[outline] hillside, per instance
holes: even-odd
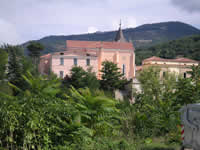
[[[200,30],[197,29],[190,25],[184,23],[178,22],[165,22],[161,23],[149,24],[142,25],[138,27],[125,29],[123,30],[125,38],[129,41],[132,41],[134,45],[136,48],[147,47],[163,42],[176,39],[179,38],[196,34],[200,34]],[[43,52],[43,53],[47,53],[51,52],[60,51],[64,50],[66,46],[65,44],[66,40],[80,40],[101,41],[112,41],[116,35],[116,31],[111,31],[109,32],[99,32],[91,34],[72,35],[66,36],[51,36],[45,37],[39,40],[38,41],[43,44],[46,48]],[[28,42],[23,44],[24,47],[26,47]]]
[[[138,48],[136,51],[136,64],[141,64],[141,61],[146,58],[153,56],[158,56],[164,58],[174,58],[178,56],[181,56],[197,60],[200,60],[200,34],[198,35],[196,35],[179,39],[177,40],[172,40],[172,41],[160,44],[147,48],[141,48],[143,49]]]

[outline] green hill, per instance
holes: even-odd
[[[198,35],[196,35],[179,39],[177,40],[172,40],[172,41],[160,44],[147,48],[141,48],[143,49],[138,48],[136,51],[136,64],[141,64],[141,61],[146,58],[153,56],[158,56],[164,58],[174,58],[178,56],[181,56],[197,60],[200,60],[200,34]]]
[[[162,22],[164,23],[146,24],[135,28],[131,28],[125,29],[123,30],[125,38],[129,41],[132,41],[135,47],[138,48],[145,47],[149,47],[156,44],[180,38],[186,36],[188,36],[196,34],[200,34],[200,30],[190,25],[184,23],[178,22]],[[66,46],[65,42],[67,41],[65,40],[80,40],[101,41],[112,41],[116,35],[116,31],[112,31],[108,32],[98,32],[91,34],[72,35],[66,36],[51,36],[45,37],[39,40],[38,41],[44,45],[46,49],[42,53],[47,53],[51,52],[60,51],[64,50]],[[23,44],[24,47],[26,47],[28,42]]]

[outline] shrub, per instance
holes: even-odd
[[[141,147],[141,150],[176,150],[176,148],[171,146],[167,146],[162,144],[152,144],[150,145],[146,145]]]
[[[68,89],[71,85],[72,86],[77,89],[81,88],[85,88],[87,87],[93,90],[98,89],[100,85],[95,73],[96,72],[92,72],[92,68],[87,68],[89,69],[85,71],[82,67],[78,66],[76,66],[74,67],[70,70],[70,76],[66,75],[66,76],[63,81],[64,86],[68,87]]]

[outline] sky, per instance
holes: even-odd
[[[68,35],[75,34],[92,33],[98,31],[103,31],[118,30],[120,19],[122,20],[122,28],[133,28],[143,24],[173,21],[179,21],[190,24],[195,27],[200,29],[200,0],[0,0],[0,44],[4,43],[15,44],[20,44],[30,40],[37,40],[49,35]]]

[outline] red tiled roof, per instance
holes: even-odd
[[[39,57],[41,58],[47,58],[51,56],[50,52],[49,54],[46,54]]]
[[[143,61],[143,62],[154,61],[169,62],[182,62],[185,63],[183,62],[188,63],[198,63],[198,61],[186,58],[181,57],[183,58],[170,59],[166,59],[154,56],[149,58],[148,58],[144,60]]]
[[[159,57],[153,56],[149,58],[143,60],[143,62],[150,61],[166,61],[166,60]]]
[[[78,41],[72,40],[68,40],[66,41],[67,47],[68,48],[97,48],[112,49],[128,50],[134,50],[133,44],[132,43],[124,42],[106,42],[102,41],[104,42],[98,41]]]
[[[198,61],[186,58],[176,58],[175,61],[180,62],[189,62],[198,63]]]

